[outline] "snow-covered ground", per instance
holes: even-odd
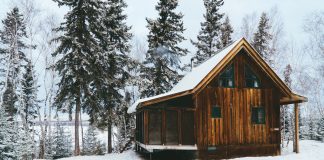
[[[281,156],[269,157],[253,157],[237,158],[234,160],[323,160],[324,158],[324,143],[323,143],[316,141],[307,140],[303,140],[301,141],[300,142],[300,152],[299,154],[295,154],[292,150],[292,143],[289,144],[288,148],[284,148]],[[82,156],[59,159],[62,160],[114,160],[143,160],[142,156],[139,155],[133,151],[128,151],[121,154],[109,154],[102,156]]]
[[[125,152],[120,154],[116,153],[111,154],[107,154],[103,156],[81,156],[65,158],[59,159],[60,160],[140,160],[144,159],[140,157],[136,152],[132,151],[127,151]]]

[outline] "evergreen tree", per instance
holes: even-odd
[[[195,63],[196,65],[200,64],[210,57],[215,53],[222,47],[222,43],[227,43],[225,39],[229,40],[227,35],[226,34],[230,33],[230,28],[226,28],[226,33],[221,31],[223,27],[224,32],[225,26],[222,27],[222,23],[221,21],[224,15],[224,14],[219,11],[220,7],[224,4],[223,0],[204,0],[204,4],[206,11],[204,15],[204,20],[205,20],[201,25],[201,32],[200,30],[198,37],[197,35],[198,42],[193,42],[192,40],[193,45],[197,47],[197,50],[195,58],[196,59]],[[224,41],[220,38],[225,38]]]
[[[324,118],[321,118],[319,122],[318,123],[318,128],[317,133],[318,139],[324,142]]]
[[[1,78],[0,87],[1,91],[0,92],[0,103],[4,106],[10,117],[13,117],[19,107],[18,102],[17,104],[18,98],[17,88],[19,88],[19,82],[21,78],[21,71],[25,57],[25,53],[23,52],[27,47],[23,41],[25,37],[27,39],[26,29],[22,14],[20,14],[19,10],[16,6],[13,10],[8,13],[6,18],[2,22],[3,28],[0,32],[0,60],[1,64],[0,69]]]
[[[310,118],[309,124],[308,125],[309,127],[308,136],[310,140],[316,140],[317,132],[316,134],[317,128],[316,124],[313,118]]]
[[[66,6],[70,8],[65,17],[65,22],[61,23],[60,27],[56,28],[56,32],[63,32],[63,34],[55,39],[54,40],[59,42],[60,44],[56,51],[52,55],[62,58],[56,62],[55,67],[59,74],[61,79],[58,85],[59,89],[55,101],[55,105],[60,109],[67,111],[71,114],[75,105],[75,155],[80,155],[79,134],[79,118],[82,102],[87,101],[91,98],[90,87],[94,80],[100,78],[95,76],[95,73],[101,71],[101,68],[97,68],[96,64],[101,62],[100,60],[102,57],[101,52],[96,35],[98,35],[98,27],[102,25],[99,21],[101,16],[101,9],[102,3],[98,0],[54,0],[60,6]]]
[[[128,107],[129,106],[131,105],[131,94],[127,91],[126,90],[125,99],[123,105],[121,106],[117,112],[118,118],[119,127],[118,129],[117,144],[117,148],[118,152],[122,153],[123,151],[128,150],[132,148],[131,137],[133,136],[133,132],[132,132],[134,128],[133,124],[135,123],[134,121],[135,119],[133,114],[129,114],[127,113]]]
[[[183,15],[174,11],[178,5],[178,0],[160,0],[156,6],[159,16],[156,20],[150,19],[146,19],[148,24],[147,27],[149,29],[148,42],[149,47],[147,52],[146,57],[141,70],[141,76],[145,85],[141,87],[141,97],[147,97],[163,93],[169,91],[172,87],[180,78],[177,70],[181,69],[179,57],[187,54],[188,50],[183,48],[179,47],[179,43],[186,39],[181,35],[184,31],[182,19]]]
[[[72,155],[72,145],[71,147],[72,140],[71,135],[65,132],[64,133],[64,128],[57,122],[54,134],[53,133],[52,152],[52,158],[55,159],[66,157],[68,157]]]
[[[265,61],[269,63],[268,64],[272,65],[270,54],[270,50],[269,43],[272,38],[272,35],[270,34],[271,24],[269,23],[269,19],[266,13],[264,12],[263,12],[260,18],[259,24],[257,30],[256,34],[255,32],[254,35],[252,45]]]
[[[35,77],[35,72],[33,64],[29,61],[28,61],[26,67],[25,65],[25,70],[21,84],[22,84],[22,102],[22,117],[23,117],[26,124],[25,127],[28,130],[32,131],[30,127],[30,126],[34,124],[33,121],[37,116],[37,109],[40,107],[39,104],[40,101],[37,99],[37,95],[39,86],[37,85],[37,81]]]
[[[44,150],[45,154],[44,152],[45,159],[53,159],[54,152],[53,151],[53,136],[49,135],[47,137],[46,135],[45,144],[45,152]]]
[[[130,27],[126,25],[126,19],[127,17],[123,12],[127,5],[123,0],[109,0],[103,4],[102,11],[102,15],[100,19],[101,24],[96,33],[98,39],[100,43],[99,45],[100,53],[93,65],[94,65],[97,70],[91,74],[95,77],[91,83],[91,89],[92,99],[85,101],[85,110],[90,116],[90,122],[102,129],[108,129],[108,153],[112,153],[112,126],[117,125],[115,117],[116,117],[115,113],[118,108],[123,102],[123,95],[120,91],[125,87],[126,80],[129,78],[129,74],[127,70],[128,66],[131,62],[128,53],[130,50],[130,46],[129,42],[132,36],[130,32]],[[94,106],[92,107],[86,107],[88,106]]]
[[[15,152],[14,149],[15,144],[14,143],[12,140],[12,137],[15,132],[15,131],[13,128],[12,121],[9,120],[9,117],[7,113],[4,108],[5,107],[0,106],[0,159],[7,160],[16,158]]]
[[[282,132],[284,140],[287,140],[292,131],[291,130],[291,118],[289,116],[290,113],[289,112],[288,105],[284,105],[286,106],[281,106],[281,111],[280,115],[281,121],[281,127],[283,130],[283,132]],[[292,71],[291,65],[289,64],[285,67],[284,74],[284,80],[285,84],[289,87],[291,87],[292,81],[291,77]]]
[[[227,15],[225,19],[225,20],[222,25],[221,28],[220,39],[219,48],[223,48],[227,46],[233,42],[232,39],[231,34],[232,36],[233,30],[233,29],[230,23],[230,21]]]
[[[20,126],[19,123],[20,122],[15,122],[14,130],[15,130],[17,134],[13,135],[13,140],[15,143],[15,155],[21,159],[28,160],[32,160],[34,156],[35,143],[32,137],[31,136],[30,130],[26,129],[24,126]]]
[[[100,155],[104,153],[105,152],[105,148],[103,144],[97,139],[98,133],[96,132],[96,128],[93,126],[91,124],[87,130],[87,131],[83,140],[84,142],[84,148],[82,150],[82,154],[85,155]]]

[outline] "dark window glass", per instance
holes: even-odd
[[[262,107],[254,108],[253,106],[252,111],[252,123],[257,124],[265,124],[265,109]]]
[[[245,66],[245,83],[246,87],[253,88],[259,88],[260,86],[260,81],[259,79],[253,71],[246,65]]]
[[[225,69],[226,70],[222,72],[219,77],[218,81],[218,85],[221,87],[225,87],[230,88],[234,87],[234,69],[233,65],[230,65],[229,67]]]
[[[166,144],[172,144],[170,145],[178,144],[178,113],[177,111],[167,110],[166,113]]]
[[[221,118],[221,107],[220,107],[216,105],[212,107],[212,118]]]
[[[194,125],[194,111],[183,111],[182,114],[182,144],[185,145],[194,145],[195,143],[194,132],[195,134]]]
[[[153,110],[149,112],[149,144],[161,144],[161,132],[162,120],[161,111],[157,110]],[[144,131],[143,132],[144,134]]]

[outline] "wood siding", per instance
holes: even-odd
[[[146,106],[137,111],[136,132],[136,137],[137,141],[147,144],[172,145],[190,145],[197,144],[199,155],[201,159],[226,158],[242,156],[275,155],[280,155],[280,98],[283,94],[276,86],[273,82],[247,54],[243,49],[229,64],[234,66],[234,82],[235,86],[232,88],[223,88],[218,86],[218,75],[214,75],[213,79],[199,93],[182,97],[178,97],[164,102]],[[245,78],[244,67],[247,66],[256,74],[260,81],[261,85],[259,88],[247,88],[245,85]],[[256,124],[252,123],[252,107],[263,107],[265,111],[265,124]],[[221,118],[212,118],[212,107],[215,105],[221,107]],[[160,117],[161,121],[155,121],[153,117]],[[155,131],[154,126],[158,127]]]
[[[277,127],[279,130],[279,120],[275,111],[275,107],[272,89],[250,89],[246,88],[242,89],[233,88],[209,88],[204,91],[207,98],[207,103],[205,107],[207,108],[208,126],[208,146],[243,144],[276,144],[278,139],[274,138],[278,136],[279,131],[274,131]],[[251,118],[251,113],[252,107],[265,107],[265,124],[253,124]],[[222,118],[211,118],[211,110],[213,105],[217,105],[221,107],[221,112]]]
[[[246,54],[243,50],[228,65],[234,65],[234,88],[226,88],[218,87],[217,79],[218,74],[214,78],[195,98],[196,112],[196,126],[197,142],[201,158],[226,158],[239,156],[254,155],[276,155],[280,154],[280,99],[281,94],[275,86],[269,77],[268,78]],[[246,88],[245,85],[244,69],[245,65],[249,66],[261,81],[261,88]],[[264,107],[265,111],[265,124],[253,124],[251,119],[252,115],[252,107]],[[221,118],[212,118],[212,107],[215,105],[221,107]],[[249,151],[254,150],[255,152]]]

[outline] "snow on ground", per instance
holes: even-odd
[[[301,141],[300,142],[300,153],[298,154],[292,152],[292,142],[290,143],[288,148],[284,148],[281,156],[267,157],[254,157],[236,158],[233,160],[323,160],[324,158],[324,143],[316,141],[307,140],[303,140]],[[112,154],[107,154],[103,156],[82,156],[59,159],[62,160],[108,160],[106,159],[113,160],[143,160],[143,158],[135,152],[133,151],[126,151],[126,152],[119,154],[116,153]]]
[[[288,148],[284,148],[282,151],[282,155],[280,156],[270,157],[272,156],[266,157],[254,157],[238,158],[234,160],[323,160],[324,158],[324,143],[317,141],[307,140],[304,140],[300,141],[300,153],[297,154],[291,151],[293,151],[292,141],[289,145]]]
[[[133,151],[127,151],[120,154],[116,153],[111,154],[107,154],[103,156],[81,156],[66,158],[58,159],[61,160],[141,160],[140,156],[135,152]]]

